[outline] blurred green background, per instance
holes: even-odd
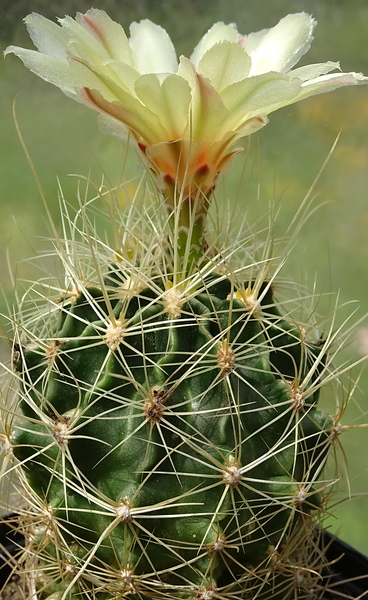
[[[319,302],[318,312],[331,310],[339,292],[340,304],[349,303],[338,315],[338,324],[355,309],[354,322],[365,316],[368,305],[368,87],[344,89],[313,98],[273,114],[267,127],[252,138],[244,185],[240,190],[239,199],[252,214],[266,212],[271,199],[282,197],[276,234],[283,232],[320,169],[337,135],[342,132],[337,147],[317,185],[315,205],[323,204],[303,228],[285,274],[321,293],[330,293]],[[103,173],[114,183],[119,179],[124,148],[119,141],[98,131],[95,114],[71,100],[27,71],[14,56],[0,60],[0,198],[1,208],[0,231],[0,269],[4,294],[0,302],[0,312],[7,312],[6,302],[12,302],[13,291],[8,269],[8,260],[21,288],[21,280],[40,276],[37,267],[23,261],[46,247],[42,237],[50,234],[38,189],[15,130],[12,107],[16,98],[16,112],[20,127],[52,213],[58,224],[58,177],[67,202],[76,203],[77,179],[68,174],[90,175],[98,185]],[[245,33],[274,25],[280,18],[291,12],[305,11],[314,15],[318,23],[312,48],[299,64],[340,60],[343,71],[361,71],[368,75],[368,0],[129,0],[93,0],[94,7],[104,9],[127,28],[131,21],[148,17],[168,30],[180,54],[189,55],[197,41],[215,21],[236,22],[240,32]],[[337,506],[329,522],[332,531],[368,555],[368,429],[351,429],[342,436],[350,482],[352,499]],[[91,6],[89,0],[0,0],[0,42],[3,49],[10,43],[32,47],[21,19],[30,12],[39,12],[50,18],[87,10]],[[344,418],[344,423],[360,424],[368,421],[368,373],[367,368],[361,378],[352,403]],[[363,320],[341,360],[358,359],[368,352],[368,320]],[[238,187],[245,156],[236,157],[232,171],[219,186],[218,194],[229,194]],[[138,167],[134,153],[130,151],[127,175],[135,176]],[[1,357],[7,360],[8,350],[5,341],[1,347]],[[347,489],[346,475],[339,484],[342,491]],[[360,367],[353,372],[353,378],[359,374]]]

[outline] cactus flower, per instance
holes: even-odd
[[[272,28],[244,36],[239,34],[235,25],[218,22],[203,36],[189,59],[183,56],[178,60],[172,41],[164,29],[148,20],[131,23],[129,39],[122,27],[101,10],[91,8],[87,13],[59,19],[60,26],[34,12],[24,19],[37,51],[9,45],[5,52],[17,55],[28,68],[47,81],[61,88],[65,93],[102,113],[103,127],[113,134],[127,136],[138,145],[168,203],[172,206],[179,192],[183,198],[200,197],[203,210],[219,173],[236,151],[233,147],[239,139],[261,129],[267,122],[267,115],[277,109],[316,94],[326,92],[342,86],[368,82],[368,78],[358,73],[330,72],[339,69],[339,63],[331,62],[309,65],[294,69],[295,65],[310,46],[316,21],[306,13],[288,15]]]

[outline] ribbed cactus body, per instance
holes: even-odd
[[[325,352],[322,345],[307,343],[305,330],[282,317],[275,304],[271,284],[248,282],[236,289],[231,278],[211,275],[188,294],[173,284],[131,291],[117,265],[108,276],[103,289],[88,288],[60,301],[59,314],[44,339],[23,347],[17,368],[22,382],[22,413],[28,418],[15,426],[11,442],[38,503],[35,520],[40,522],[30,543],[44,571],[41,598],[119,598],[128,597],[204,599],[234,597],[286,598],[309,586],[296,572],[297,557],[313,531],[311,516],[321,503],[318,480],[333,434],[333,418],[316,408]]]

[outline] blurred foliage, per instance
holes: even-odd
[[[220,180],[216,196],[236,197],[239,212],[248,211],[250,220],[267,211],[269,203],[274,200],[280,213],[275,228],[276,235],[282,234],[317,175],[337,136],[341,134],[337,147],[315,189],[317,211],[302,229],[298,246],[289,257],[286,275],[321,293],[329,293],[318,301],[317,310],[321,315],[332,310],[339,290],[339,304],[345,304],[338,319],[339,324],[357,308],[353,323],[367,312],[368,284],[367,270],[368,260],[368,87],[344,89],[331,94],[318,96],[273,114],[267,127],[251,138],[250,154],[243,178],[244,154],[236,157],[231,172]],[[10,255],[13,275],[20,288],[33,278],[45,275],[23,258],[48,252],[50,233],[35,179],[20,144],[15,127],[12,106],[15,99],[17,120],[55,222],[59,224],[58,210],[59,178],[64,197],[69,204],[76,205],[76,192],[79,185],[83,196],[87,176],[98,186],[102,179],[112,186],[120,179],[127,148],[116,139],[98,132],[95,114],[29,73],[14,56],[0,61],[0,124],[2,153],[0,167],[0,268],[4,294],[0,311],[9,313],[5,302],[13,299],[13,283],[8,271],[6,250]],[[272,26],[288,12],[306,11],[313,14],[318,22],[312,47],[300,64],[340,59],[343,70],[368,71],[368,0],[206,0],[35,0],[0,0],[0,43],[4,48],[10,43],[32,47],[22,20],[32,10],[51,18],[85,11],[92,6],[104,9],[127,29],[131,21],[149,18],[167,29],[180,53],[190,54],[197,41],[215,21],[236,22],[240,31],[245,32]],[[337,520],[331,519],[331,527],[350,543],[368,553],[368,531],[366,521],[367,495],[336,510]],[[354,430],[343,436],[349,466],[349,476],[354,494],[367,493],[368,479],[366,452],[368,438],[366,430]],[[345,421],[362,422],[368,419],[362,391],[368,387],[368,377],[365,372]],[[361,325],[354,343],[343,353],[342,360],[368,353],[368,322]],[[141,173],[135,153],[130,150],[123,178],[132,180]],[[52,260],[46,257],[45,270],[52,272],[54,267]],[[83,174],[80,183],[69,174]],[[348,304],[353,298],[358,304]]]

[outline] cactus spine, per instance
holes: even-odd
[[[207,245],[200,263],[174,243],[179,229],[184,230],[174,210],[168,217],[162,206],[137,218],[131,208],[119,251],[108,247],[87,229],[78,242],[75,234],[88,222],[84,210],[71,223],[70,239],[60,242],[59,253],[64,268],[66,285],[40,283],[53,291],[34,315],[26,304],[35,300],[31,291],[15,320],[12,385],[15,403],[5,415],[7,455],[16,470],[26,503],[19,511],[26,535],[25,574],[32,573],[37,599],[99,599],[132,597],[200,599],[225,598],[290,598],[313,594],[323,562],[318,547],[318,525],[330,485],[320,475],[337,433],[336,420],[318,408],[318,397],[325,380],[334,375],[326,344],[320,344],[309,324],[297,322],[290,310],[283,314],[275,302],[271,260],[248,260],[244,267],[234,267],[234,248],[215,250],[215,244]]]

